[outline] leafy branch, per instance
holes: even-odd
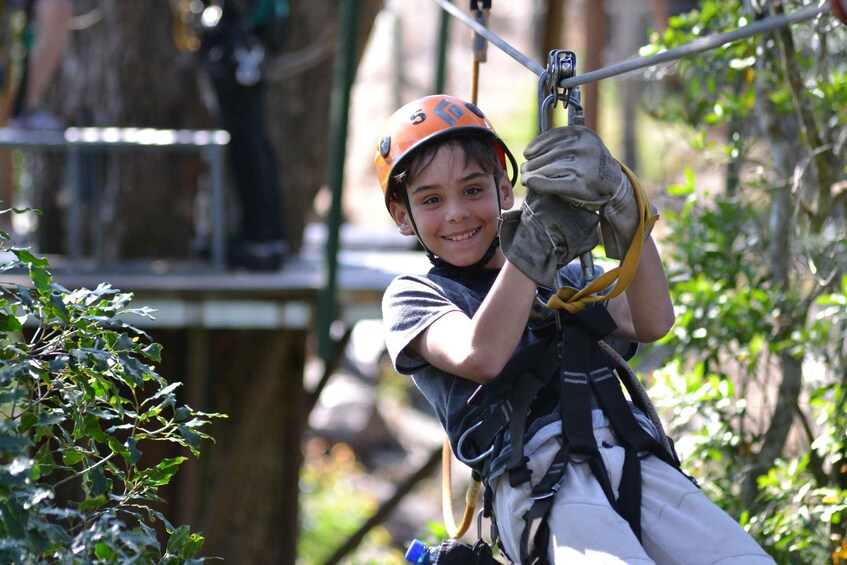
[[[121,562],[196,563],[204,540],[186,526],[174,527],[152,504],[160,501],[158,490],[169,483],[187,457],[179,456],[142,464],[142,450],[152,442],[172,442],[198,456],[203,443],[213,439],[202,430],[220,414],[199,412],[177,402],[178,382],[169,382],[156,372],[155,364],[161,362],[161,347],[145,333],[124,321],[128,315],[150,316],[149,308],[130,308],[132,296],[100,283],[97,288],[69,290],[54,281],[47,260],[11,244],[10,236],[0,231],[0,246],[15,257],[0,266],[0,271],[27,270],[31,285],[0,284],[0,540],[0,563],[55,562]],[[163,551],[153,527],[161,523],[171,536]]]

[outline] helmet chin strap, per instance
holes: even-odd
[[[417,238],[424,250],[429,261],[436,267],[442,267],[476,269],[484,268],[494,256],[500,244],[499,236],[496,234],[491,243],[481,258],[473,265],[466,267],[458,267],[439,257],[430,250],[418,234]],[[419,232],[412,213],[407,191],[404,189],[399,191],[413,228],[416,236]],[[498,175],[494,175],[495,191],[497,196],[498,212],[502,211],[500,192],[499,190],[500,182]]]

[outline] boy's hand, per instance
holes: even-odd
[[[612,156],[598,135],[590,129],[580,126],[565,126],[550,130],[540,135],[528,145],[524,152],[527,161],[521,165],[521,182],[530,189],[545,194],[554,194],[574,205],[599,212],[604,244],[608,258],[621,259],[626,254],[639,221],[639,211],[633,187],[620,165]]]
[[[530,190],[521,209],[507,212],[501,217],[500,234],[501,246],[508,260],[537,284],[550,288],[556,288],[556,271],[579,255],[594,248],[599,242],[597,227],[599,216],[595,213],[573,206],[555,195],[540,194]]]

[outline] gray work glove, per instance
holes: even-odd
[[[501,217],[500,230],[500,242],[507,259],[537,284],[555,289],[557,268],[572,261],[577,256],[594,248],[599,242],[597,227],[599,216],[595,213],[573,206],[555,195],[540,194],[530,190],[521,208],[504,213]]]
[[[599,211],[602,237],[607,257],[615,259],[622,259],[629,247],[639,222],[639,211],[634,189],[632,183],[596,133],[582,126],[566,126],[552,129],[540,135],[529,144],[523,153],[527,161],[521,165],[521,182],[530,189],[545,194],[555,194],[573,205],[583,207],[591,211]],[[646,226],[645,237],[649,232],[650,226]]]

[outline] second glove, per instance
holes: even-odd
[[[550,130],[540,135],[528,145],[524,153],[527,160],[521,167],[521,182],[530,189],[540,193],[556,195],[573,205],[600,212],[600,221],[606,255],[614,259],[622,259],[626,253],[641,219],[634,186],[638,181],[631,172],[627,171],[613,158],[603,142],[595,132],[582,126],[566,126]],[[648,224],[645,230],[646,237],[652,224]],[[655,214],[651,205],[648,201],[648,210]]]
[[[597,214],[571,205],[555,195],[540,194],[530,190],[521,209],[507,212],[501,217],[500,236],[501,246],[508,260],[526,275],[538,284],[550,288],[556,288],[556,271],[579,255],[592,249],[599,243],[597,226],[600,219]]]

